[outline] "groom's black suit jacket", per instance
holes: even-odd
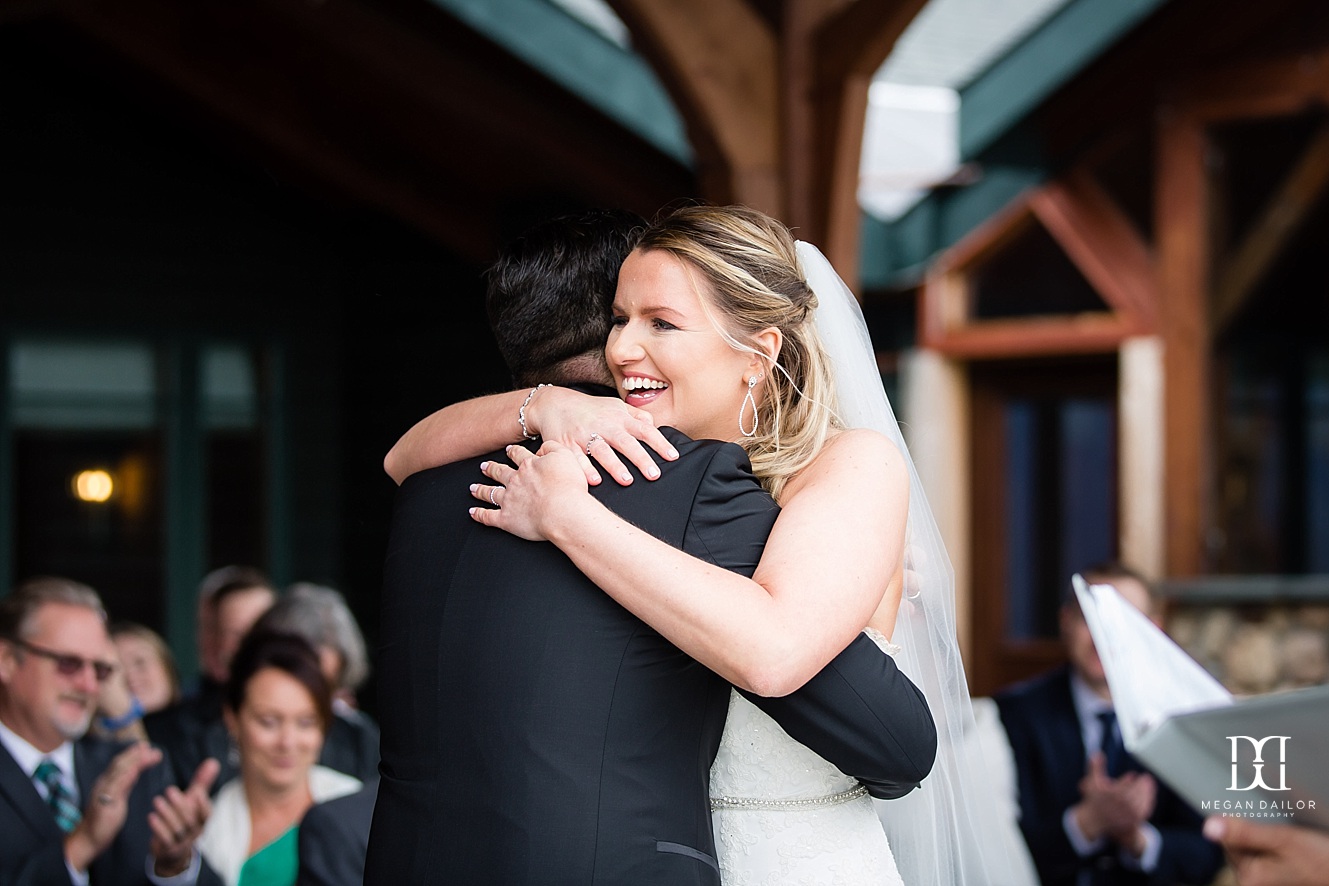
[[[398,491],[386,562],[378,669],[382,740],[381,781],[366,865],[366,884],[442,882],[461,884],[718,884],[708,803],[708,773],[724,723],[730,686],[667,642],[592,584],[552,544],[528,542],[470,520],[468,484],[482,481],[477,459],[415,474]],[[926,775],[935,754],[934,724],[919,691],[863,636],[800,691],[782,699],[755,699],[793,735],[885,797],[904,794]],[[754,481],[743,451],[731,444],[692,441],[667,429],[682,457],[663,466],[660,480],[595,486],[593,494],[618,514],[674,546],[748,576],[754,571],[778,509]]]

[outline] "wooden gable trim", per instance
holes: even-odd
[[[924,346],[956,358],[976,359],[1112,352],[1128,337],[1156,332],[1159,321],[1157,271],[1152,251],[1122,210],[1087,172],[1079,169],[1046,186],[1028,191],[945,253],[935,263],[922,288],[919,316],[919,340]],[[1033,224],[1042,224],[1064,252],[1113,310],[1072,315],[975,321],[971,317],[971,302],[968,278],[973,267],[1024,233]]]
[[[933,264],[933,268],[945,271],[961,270],[978,263],[987,256],[999,250],[1022,234],[1035,220],[1030,205],[1035,189],[1024,192],[958,242],[941,254]]]
[[[1123,211],[1088,173],[1081,169],[1036,191],[1030,198],[1030,209],[1081,272],[1113,309],[1124,316],[1137,333],[1150,334],[1157,330],[1157,273],[1152,251]]]
[[[927,346],[949,357],[972,360],[1081,354],[1112,353],[1133,333],[1133,324],[1111,313],[1093,312],[1061,317],[1041,317],[985,321],[947,330],[944,335],[927,342]]]

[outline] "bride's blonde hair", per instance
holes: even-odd
[[[698,287],[698,296],[718,329],[734,349],[760,355],[768,364],[756,435],[740,441],[750,457],[756,476],[778,501],[786,483],[816,456],[837,423],[835,418],[834,385],[829,361],[813,321],[818,300],[807,284],[799,264],[792,235],[783,224],[755,210],[739,206],[685,206],[650,225],[637,248],[667,251],[701,273],[709,287]],[[755,335],[774,326],[784,337],[774,364],[756,345]]]

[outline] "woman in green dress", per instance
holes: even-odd
[[[354,792],[360,787],[360,781],[316,764],[331,717],[331,689],[321,671],[317,654],[304,639],[288,634],[258,632],[248,636],[233,660],[225,698],[224,719],[239,754],[239,776],[222,787],[215,798],[213,812],[198,844],[202,856],[228,886],[293,886],[297,875],[297,834],[299,822],[312,805]]]

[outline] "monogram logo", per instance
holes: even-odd
[[[1258,787],[1270,791],[1283,791],[1290,790],[1286,784],[1286,752],[1289,736],[1268,736],[1258,739],[1251,736],[1226,736],[1232,745],[1231,764],[1231,784],[1228,790],[1239,791],[1249,791]],[[1265,768],[1266,762],[1263,758],[1266,744],[1277,738],[1277,757],[1278,787],[1272,787],[1265,782]],[[1242,742],[1249,742],[1254,752],[1254,757],[1250,764],[1244,764],[1239,758],[1239,750]],[[1249,784],[1244,787],[1239,786],[1239,773],[1248,765],[1253,767],[1253,775]],[[1268,764],[1273,765],[1272,759]]]

